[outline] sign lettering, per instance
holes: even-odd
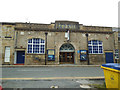
[[[55,24],[55,28],[58,29],[79,29],[79,23],[77,22],[65,21],[56,21]]]

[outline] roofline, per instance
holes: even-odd
[[[10,25],[23,24],[30,24],[43,25],[47,25],[56,24],[52,22],[53,23],[47,24],[41,23],[37,23],[25,22],[0,22],[0,24],[7,25],[9,24]],[[66,20],[57,20],[54,22],[60,22],[58,21],[63,22],[70,22],[77,23],[80,25],[82,25],[86,27],[94,27],[107,28],[116,28],[120,29],[120,27],[114,27],[102,26],[94,26],[90,25],[92,26],[80,24],[79,23],[80,22]]]
[[[102,26],[88,26],[90,25],[86,26],[88,25],[84,25],[82,26],[89,27],[94,27],[105,28],[112,28],[114,27]]]
[[[5,25],[15,25],[17,23],[13,22],[0,22],[0,24]]]
[[[42,31],[55,32],[66,32],[67,30],[66,29],[62,30],[52,29],[38,29],[24,28],[15,28],[15,30],[28,31]],[[88,33],[109,33],[107,34],[111,33],[114,33],[114,31],[96,31],[82,30],[68,30],[71,32],[75,32]]]

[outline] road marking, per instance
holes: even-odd
[[[56,79],[104,79],[104,77],[46,77],[42,78],[0,78],[0,79],[5,80],[48,80],[51,79],[49,80]]]

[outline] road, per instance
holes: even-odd
[[[28,68],[2,68],[2,78],[38,78],[53,77],[99,77],[104,76],[103,70],[99,67],[38,67],[30,68],[26,67]]]
[[[101,78],[105,77],[104,76],[103,70],[99,67],[25,67],[22,68],[2,68],[3,87],[12,88],[12,87],[17,88],[23,87],[24,85],[24,88],[30,87],[33,88],[48,88],[52,85],[58,85],[59,87],[63,87],[72,88],[70,87],[76,88],[80,87],[80,83],[87,82],[89,81],[84,81],[80,79]],[[32,85],[34,86],[31,86]]]

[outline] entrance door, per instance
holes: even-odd
[[[25,51],[17,51],[17,64],[24,64],[25,55]]]
[[[74,63],[74,55],[75,49],[72,44],[68,43],[63,44],[60,48],[60,52],[59,55],[60,55],[59,59],[60,63]]]
[[[114,63],[113,58],[113,52],[107,52],[105,53],[106,59],[106,63]]]
[[[74,52],[60,52],[60,63],[74,63]]]
[[[4,62],[10,62],[10,47],[5,47],[5,57]]]

